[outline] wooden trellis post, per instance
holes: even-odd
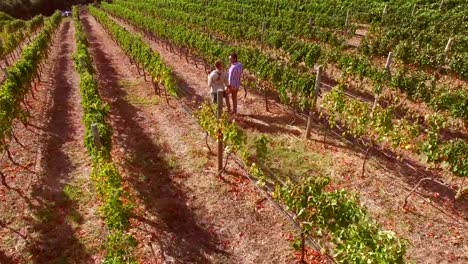
[[[391,52],[389,52],[386,62],[385,69],[388,73],[390,73],[391,65],[393,61],[393,53]]]
[[[345,27],[347,28],[349,24],[349,11],[351,10],[348,9],[346,14]]]
[[[102,147],[102,144],[101,140],[97,126],[97,124],[93,124],[92,123],[91,128],[94,144],[95,146],[97,151],[100,151]]]
[[[412,12],[412,16],[414,16],[416,9],[417,4],[414,4],[413,7]]]
[[[2,68],[3,73],[4,71],[5,81],[7,79],[9,75],[8,72],[7,68]]]
[[[439,7],[440,12],[441,11],[444,4],[444,0],[441,0]]]
[[[391,67],[393,60],[393,54],[392,52],[388,52],[390,53],[388,54],[384,70],[386,73],[390,74]],[[375,96],[374,101],[372,106],[372,110],[371,114],[373,114],[376,107],[378,103],[380,96],[382,92],[383,91],[379,91],[381,92],[375,93]]]
[[[453,41],[453,38],[449,38],[449,39],[444,50],[444,56],[443,60],[438,68],[439,73],[445,65],[447,60],[449,56],[449,53],[451,49]]]
[[[262,23],[261,36],[261,53],[263,50],[264,41],[264,37],[266,30],[266,22],[264,22]]]
[[[387,9],[388,5],[385,5],[385,6],[382,13],[382,22],[384,18],[384,17],[387,13]]]
[[[452,45],[453,39],[454,38],[449,38],[449,39],[445,48],[444,53],[445,51],[445,56],[447,57]]]
[[[321,78],[323,66],[318,66],[317,72],[316,75],[316,80],[315,85],[314,96],[311,107],[310,107],[306,131],[306,139],[310,139],[311,127],[312,129],[313,115],[315,111],[316,113],[318,95],[320,90],[321,84]]]
[[[264,40],[264,38],[266,30],[266,22],[264,22],[262,23],[261,36],[261,52],[263,52]],[[268,100],[267,95],[267,90],[266,85],[263,89],[266,111],[269,112]],[[260,84],[260,80],[257,76],[258,84]]]
[[[222,173],[223,167],[223,154],[224,150],[223,143],[223,136],[221,128],[219,128],[218,131],[217,135],[218,149],[217,155],[218,159],[218,175],[220,178]],[[217,117],[218,125],[219,127],[222,118],[223,106],[223,97],[224,91],[218,90],[217,93]]]

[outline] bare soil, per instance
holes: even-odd
[[[0,211],[2,212],[0,220],[0,263],[99,263],[103,252],[99,247],[102,243],[104,227],[99,217],[98,202],[88,178],[91,172],[91,164],[88,158],[83,144],[84,130],[79,92],[79,78],[75,72],[71,56],[75,49],[74,28],[72,21],[67,18],[58,30],[51,48],[51,53],[45,64],[42,80],[37,86],[34,97],[30,94],[28,100],[31,125],[26,128],[17,123],[16,136],[26,149],[11,141],[10,148],[14,158],[21,166],[13,164],[4,156],[1,162],[2,170],[6,173],[8,187],[0,185]]]
[[[339,188],[345,188],[359,193],[363,204],[368,207],[369,211],[374,218],[387,229],[395,231],[399,236],[409,241],[408,258],[418,263],[466,263],[468,259],[468,238],[465,231],[468,226],[468,209],[466,200],[454,201],[454,186],[449,188],[432,183],[423,184],[416,194],[410,199],[409,210],[402,210],[402,204],[406,195],[418,180],[433,174],[417,162],[407,159],[403,162],[385,156],[380,152],[371,153],[371,158],[364,177],[360,176],[363,157],[363,152],[353,141],[349,141],[316,123],[312,130],[312,140],[305,143],[311,151],[331,158],[333,163],[331,175],[337,183]],[[244,99],[244,92],[240,92],[239,118],[238,123],[248,132],[256,133],[260,132],[274,138],[285,134],[295,140],[304,133],[305,121],[302,117],[296,117],[294,127],[287,124],[294,119],[290,111],[273,100],[269,100],[270,112],[265,111],[264,100],[260,94],[251,90]],[[170,52],[158,42],[145,38],[152,48],[160,53],[163,59],[181,81],[180,85],[191,94],[187,101],[200,101],[208,94],[204,67],[196,67],[192,62],[188,63],[178,55]],[[118,22],[132,32],[136,32],[133,27]]]
[[[122,50],[115,44],[95,19],[84,13],[82,20],[90,42],[90,49],[96,65],[102,89],[102,95],[111,107],[111,124],[114,129],[113,154],[125,179],[127,187],[136,204],[135,217],[132,222],[132,230],[139,243],[136,255],[140,263],[291,263],[296,257],[290,245],[290,236],[297,235],[289,221],[242,176],[242,169],[234,165],[229,166],[225,181],[216,177],[215,157],[206,150],[204,140],[204,133],[191,117],[177,101],[170,99],[169,105],[165,104],[163,99],[156,96],[150,83],[144,81]],[[199,72],[188,71],[196,75],[185,75],[188,88],[198,84]]]

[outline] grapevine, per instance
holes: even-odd
[[[60,13],[56,12],[51,17],[47,19],[43,28],[36,38],[24,49],[21,56],[14,66],[7,69],[7,78],[4,83],[0,88],[0,151],[7,151],[9,155],[8,148],[8,141],[13,137],[13,121],[18,120],[24,124],[27,124],[28,114],[25,109],[22,108],[21,103],[25,101],[27,95],[31,90],[33,81],[40,78],[40,65],[43,59],[47,58],[49,45],[55,32],[60,24],[61,18]]]
[[[80,76],[80,91],[82,100],[81,104],[83,108],[84,114],[83,119],[85,127],[85,135],[84,142],[88,152],[93,161],[93,171],[91,177],[94,183],[96,189],[102,200],[101,212],[109,230],[106,246],[107,253],[103,263],[135,263],[132,256],[132,251],[136,244],[135,238],[128,233],[133,205],[129,202],[128,195],[123,189],[122,182],[122,178],[112,160],[111,153],[111,143],[112,131],[111,127],[106,120],[108,118],[109,108],[102,100],[99,93],[98,83],[94,77],[94,69],[92,60],[88,50],[88,42],[82,27],[80,20],[79,9],[75,6],[73,9],[73,17],[76,30],[75,36],[77,44],[77,49],[73,57],[76,69]],[[102,149],[96,149],[93,139],[92,132],[92,125],[97,125],[102,145]]]

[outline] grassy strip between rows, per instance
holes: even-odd
[[[326,191],[326,187],[330,180],[325,177],[306,177],[298,183],[290,181],[283,185],[278,183],[274,195],[277,199],[281,201],[296,214],[302,223],[304,233],[313,233],[322,237],[329,236],[335,245],[331,250],[334,257],[339,263],[403,263],[407,245],[390,231],[382,231],[379,225],[371,220],[365,209],[359,205],[357,197],[344,190]],[[218,124],[213,110],[210,105],[205,105],[195,115],[203,128],[213,137],[217,135],[218,131],[222,131],[224,136],[223,140],[229,146],[230,150],[239,153],[249,167],[249,171],[263,183],[267,180],[261,165],[261,157],[268,151],[266,141],[261,136],[257,141],[253,152],[247,148],[245,134],[235,123],[229,122],[226,116]],[[107,27],[111,27],[111,33],[123,31],[123,28],[111,21],[105,13],[91,6],[90,11],[102,23]]]
[[[98,84],[93,75],[94,71],[91,57],[88,51],[88,43],[80,22],[79,9],[74,6],[73,14],[76,30],[75,36],[77,45],[77,50],[73,57],[75,63],[75,67],[80,76],[80,91],[82,99],[82,105],[84,113],[85,135],[85,144],[88,153],[93,161],[93,165],[92,180],[102,201],[101,212],[109,231],[105,247],[107,252],[103,263],[136,263],[132,255],[132,252],[136,245],[136,240],[128,231],[130,224],[130,219],[133,206],[129,200],[129,195],[124,191],[122,183],[122,178],[112,160],[111,153],[111,142],[112,130],[110,125],[106,121],[109,111],[109,107],[102,100],[99,93]],[[102,148],[98,150],[94,144],[91,126],[96,123],[101,138]]]

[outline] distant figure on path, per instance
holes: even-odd
[[[226,97],[226,102],[228,110],[229,112],[230,110],[230,105],[228,100],[227,100],[225,88],[226,89],[228,85],[228,76],[226,72],[224,72],[224,66],[223,61],[219,60],[215,62],[215,67],[216,69],[211,72],[208,76],[208,87],[210,88],[212,100],[216,105],[217,101],[217,92],[219,91],[223,91],[223,96]]]
[[[233,108],[233,114],[237,116],[237,95],[240,89],[241,83],[241,79],[243,71],[243,68],[242,64],[238,62],[238,56],[236,53],[232,53],[229,57],[230,63],[231,63],[231,67],[229,68],[228,77],[228,82],[226,98],[228,109],[230,104],[229,101],[229,95],[232,94]]]

